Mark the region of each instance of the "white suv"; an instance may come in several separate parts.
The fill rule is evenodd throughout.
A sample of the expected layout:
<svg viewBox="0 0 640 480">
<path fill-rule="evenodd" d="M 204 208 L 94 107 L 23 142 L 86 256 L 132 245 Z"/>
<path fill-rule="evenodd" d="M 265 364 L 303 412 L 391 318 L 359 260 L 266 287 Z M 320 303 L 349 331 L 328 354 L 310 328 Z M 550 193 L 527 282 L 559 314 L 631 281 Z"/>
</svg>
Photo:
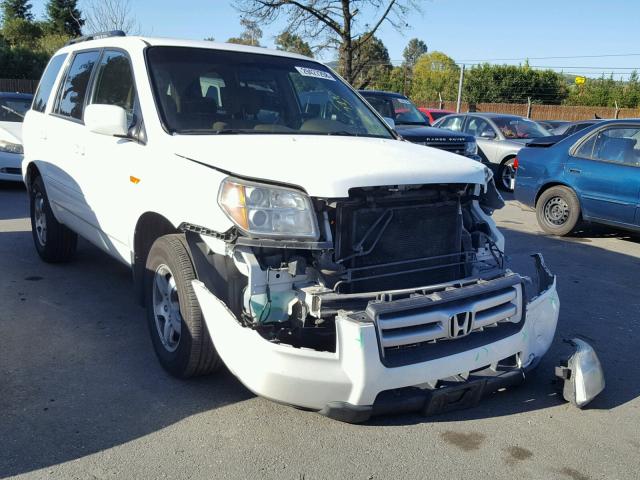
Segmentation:
<svg viewBox="0 0 640 480">
<path fill-rule="evenodd" d="M 150 334 L 161 365 L 174 375 L 184 377 L 212 373 L 224 363 L 252 392 L 285 403 L 317 411 L 334 418 L 357 423 L 379 413 L 410 410 L 432 413 L 475 404 L 485 394 L 522 382 L 525 371 L 536 366 L 553 341 L 559 310 L 554 278 L 537 255 L 537 280 L 521 276 L 504 267 L 504 239 L 487 213 L 500 206 L 487 169 L 477 162 L 450 153 L 401 141 L 374 110 L 329 68 L 306 57 L 277 51 L 226 44 L 132 37 L 116 34 L 81 39 L 61 49 L 50 61 L 24 126 L 25 157 L 22 171 L 31 197 L 34 245 L 43 260 L 56 263 L 72 259 L 79 234 L 131 268 L 137 296 L 146 306 Z"/>
</svg>

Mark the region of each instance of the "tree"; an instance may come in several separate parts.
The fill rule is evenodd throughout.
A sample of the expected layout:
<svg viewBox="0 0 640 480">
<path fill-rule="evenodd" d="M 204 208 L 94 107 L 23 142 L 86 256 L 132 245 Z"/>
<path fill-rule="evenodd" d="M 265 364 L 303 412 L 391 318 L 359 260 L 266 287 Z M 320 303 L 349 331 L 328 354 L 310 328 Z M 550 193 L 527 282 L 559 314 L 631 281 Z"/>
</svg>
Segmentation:
<svg viewBox="0 0 640 480">
<path fill-rule="evenodd" d="M 304 41 L 301 37 L 286 31 L 276 37 L 275 44 L 278 50 L 281 50 L 296 53 L 310 57 L 313 57 L 313 53 L 311 48 L 308 43 Z"/>
<path fill-rule="evenodd" d="M 353 72 L 358 75 L 350 83 L 357 89 L 363 89 L 370 86 L 379 88 L 387 82 L 389 74 L 392 68 L 388 51 L 382 41 L 378 38 L 374 36 L 363 45 L 359 46 L 355 51 L 352 63 Z M 344 72 L 345 69 L 342 58 L 339 67 L 339 71 Z"/>
<path fill-rule="evenodd" d="M 404 60 L 403 65 L 411 69 L 414 67 L 420 56 L 427 53 L 428 49 L 427 44 L 423 41 L 417 38 L 412 38 L 408 43 L 403 52 L 403 56 Z"/>
<path fill-rule="evenodd" d="M 43 34 L 42 28 L 35 22 L 22 18 L 17 18 L 9 19 L 5 18 L 2 30 L 2 34 L 6 42 L 12 47 L 32 49 L 36 49 L 40 38 Z"/>
<path fill-rule="evenodd" d="M 465 76 L 464 91 L 465 99 L 473 103 L 526 103 L 529 98 L 534 102 L 550 104 L 559 104 L 568 96 L 565 81 L 562 75 L 551 70 L 536 70 L 531 68 L 526 64 L 521 66 L 511 65 L 498 65 L 482 64 L 469 69 Z"/>
<path fill-rule="evenodd" d="M 49 0 L 46 7 L 47 15 L 47 22 L 50 33 L 65 34 L 74 37 L 80 36 L 82 28 L 85 22 L 80 11 L 77 6 L 77 0 Z"/>
<path fill-rule="evenodd" d="M 105 31 L 120 30 L 128 34 L 135 34 L 139 33 L 140 27 L 138 22 L 132 12 L 130 0 L 91 0 L 85 3 L 87 11 L 86 18 L 86 27 L 92 33 Z"/>
<path fill-rule="evenodd" d="M 343 77 L 352 84 L 362 72 L 354 64 L 354 59 L 360 50 L 370 42 L 382 24 L 387 23 L 398 30 L 406 26 L 406 16 L 412 10 L 416 11 L 421 0 L 235 0 L 238 9 L 247 17 L 263 25 L 270 24 L 278 20 L 282 16 L 286 17 L 287 31 L 299 34 L 304 38 L 313 38 L 316 43 L 315 48 L 320 49 L 329 47 L 338 48 Z M 374 13 L 366 18 L 374 20 L 369 22 L 362 18 L 367 8 Z"/>
<path fill-rule="evenodd" d="M 441 96 L 443 100 L 454 100 L 457 95 L 457 87 L 459 75 L 459 68 L 455 61 L 442 52 L 435 51 L 421 55 L 414 66 L 413 71 L 411 85 L 411 95 L 415 102 L 422 103 L 438 100 Z"/>
<path fill-rule="evenodd" d="M 33 21 L 33 15 L 31 11 L 32 6 L 29 0 L 2 0 L 0 3 L 0 9 L 2 12 L 3 20 L 5 23 L 11 20 L 19 19 L 29 21 Z"/>
<path fill-rule="evenodd" d="M 260 41 L 263 35 L 263 31 L 259 27 L 257 22 L 244 18 L 240 20 L 241 27 L 244 27 L 244 31 L 240 35 L 239 37 L 232 37 L 227 40 L 228 43 L 232 43 L 245 45 L 252 46 L 260 46 Z"/>
</svg>

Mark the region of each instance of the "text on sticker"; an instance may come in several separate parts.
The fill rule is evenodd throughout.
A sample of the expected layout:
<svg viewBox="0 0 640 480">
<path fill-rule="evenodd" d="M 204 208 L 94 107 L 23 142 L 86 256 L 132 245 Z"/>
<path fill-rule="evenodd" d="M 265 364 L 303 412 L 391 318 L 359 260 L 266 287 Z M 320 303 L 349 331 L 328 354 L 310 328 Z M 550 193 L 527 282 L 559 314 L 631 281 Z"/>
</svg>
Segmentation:
<svg viewBox="0 0 640 480">
<path fill-rule="evenodd" d="M 329 80 L 335 81 L 335 79 L 330 73 L 320 70 L 305 67 L 295 66 L 296 70 L 303 76 L 319 78 Z"/>
</svg>

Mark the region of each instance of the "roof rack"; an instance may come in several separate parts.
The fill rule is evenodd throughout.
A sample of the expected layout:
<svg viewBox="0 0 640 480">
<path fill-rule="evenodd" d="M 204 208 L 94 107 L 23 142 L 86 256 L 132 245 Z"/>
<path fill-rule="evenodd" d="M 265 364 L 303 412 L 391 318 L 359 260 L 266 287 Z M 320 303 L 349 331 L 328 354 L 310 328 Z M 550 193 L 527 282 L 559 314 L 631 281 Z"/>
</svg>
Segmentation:
<svg viewBox="0 0 640 480">
<path fill-rule="evenodd" d="M 100 39 L 112 37 L 122 37 L 126 36 L 126 33 L 120 30 L 114 30 L 112 31 L 98 32 L 88 35 L 83 36 L 69 40 L 64 46 L 72 45 L 87 41 Z"/>
</svg>

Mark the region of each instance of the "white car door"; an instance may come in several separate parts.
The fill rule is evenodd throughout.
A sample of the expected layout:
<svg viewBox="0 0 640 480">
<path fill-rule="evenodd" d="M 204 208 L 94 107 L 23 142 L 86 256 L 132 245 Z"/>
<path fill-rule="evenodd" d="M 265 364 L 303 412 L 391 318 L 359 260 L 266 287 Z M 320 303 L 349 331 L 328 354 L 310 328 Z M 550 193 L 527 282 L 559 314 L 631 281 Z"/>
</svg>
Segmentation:
<svg viewBox="0 0 640 480">
<path fill-rule="evenodd" d="M 48 192 L 52 190 L 51 199 L 58 218 L 82 236 L 92 240 L 96 237 L 96 218 L 87 194 L 87 186 L 83 182 L 83 159 L 85 152 L 85 128 L 83 122 L 83 116 L 86 97 L 92 74 L 100 55 L 100 50 L 94 49 L 75 53 L 60 84 L 52 110 L 46 121 L 46 132 L 41 132 L 46 138 L 47 156 L 50 161 L 46 160 L 48 173 L 45 183 Z"/>
<path fill-rule="evenodd" d="M 87 187 L 88 196 L 97 219 L 101 233 L 100 246 L 113 255 L 126 263 L 130 262 L 129 234 L 138 212 L 130 207 L 141 179 L 137 164 L 144 161 L 145 145 L 131 138 L 120 138 L 92 132 L 87 129 L 85 136 L 86 150 L 83 161 L 83 182 Z M 105 49 L 98 63 L 88 104 L 116 105 L 126 110 L 130 127 L 134 130 L 140 124 L 141 120 L 135 83 L 130 59 L 125 51 Z"/>
</svg>

